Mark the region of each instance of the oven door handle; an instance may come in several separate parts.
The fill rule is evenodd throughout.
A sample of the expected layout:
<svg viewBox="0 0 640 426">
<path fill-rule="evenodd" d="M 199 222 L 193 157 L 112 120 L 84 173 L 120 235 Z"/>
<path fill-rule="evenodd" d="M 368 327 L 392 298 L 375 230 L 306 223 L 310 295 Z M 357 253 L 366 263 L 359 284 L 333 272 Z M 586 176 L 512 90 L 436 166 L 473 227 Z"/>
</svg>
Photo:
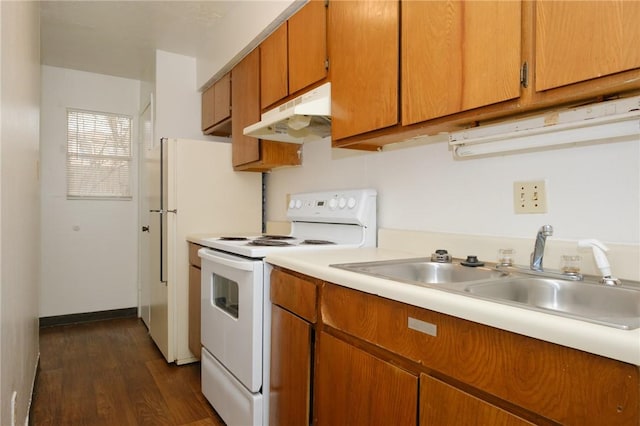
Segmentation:
<svg viewBox="0 0 640 426">
<path fill-rule="evenodd" d="M 237 260 L 231 259 L 227 257 L 223 257 L 214 252 L 205 249 L 201 249 L 197 252 L 201 258 L 215 263 L 233 268 L 242 270 L 247 271 L 254 271 L 254 261 L 242 260 Z"/>
</svg>

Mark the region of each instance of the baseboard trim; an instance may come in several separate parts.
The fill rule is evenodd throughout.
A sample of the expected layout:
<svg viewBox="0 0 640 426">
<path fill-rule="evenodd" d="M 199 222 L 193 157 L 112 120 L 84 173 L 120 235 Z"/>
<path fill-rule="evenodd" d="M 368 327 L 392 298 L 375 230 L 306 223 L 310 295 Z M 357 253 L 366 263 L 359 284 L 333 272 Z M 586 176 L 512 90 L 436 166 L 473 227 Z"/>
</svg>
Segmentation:
<svg viewBox="0 0 640 426">
<path fill-rule="evenodd" d="M 126 308 L 93 312 L 72 314 L 56 316 L 44 317 L 39 318 L 39 324 L 40 328 L 55 326 L 66 325 L 112 319 L 137 317 L 138 311 L 137 307 L 132 307 L 130 308 Z"/>
</svg>

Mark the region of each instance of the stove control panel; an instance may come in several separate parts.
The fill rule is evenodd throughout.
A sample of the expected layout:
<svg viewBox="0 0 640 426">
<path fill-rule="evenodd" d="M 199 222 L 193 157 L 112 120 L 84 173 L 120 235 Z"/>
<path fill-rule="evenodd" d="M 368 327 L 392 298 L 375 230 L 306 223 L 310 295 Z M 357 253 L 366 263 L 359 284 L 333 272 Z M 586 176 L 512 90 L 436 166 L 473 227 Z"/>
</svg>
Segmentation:
<svg viewBox="0 0 640 426">
<path fill-rule="evenodd" d="M 326 192 L 317 192 L 292 194 L 287 211 L 287 218 L 293 221 L 339 223 L 362 224 L 371 213 L 375 214 L 377 194 L 374 189 L 360 189 L 356 190 L 345 190 Z"/>
</svg>

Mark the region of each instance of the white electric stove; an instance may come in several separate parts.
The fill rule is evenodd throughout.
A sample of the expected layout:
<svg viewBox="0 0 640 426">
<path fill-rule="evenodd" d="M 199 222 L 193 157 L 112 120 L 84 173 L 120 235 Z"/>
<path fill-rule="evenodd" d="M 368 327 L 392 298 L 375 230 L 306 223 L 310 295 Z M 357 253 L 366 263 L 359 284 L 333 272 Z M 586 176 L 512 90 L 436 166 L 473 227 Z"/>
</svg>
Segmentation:
<svg viewBox="0 0 640 426">
<path fill-rule="evenodd" d="M 270 251 L 297 250 L 304 249 L 308 250 L 363 247 L 363 246 L 374 247 L 376 243 L 376 205 L 377 195 L 375 190 L 346 190 L 327 192 L 302 193 L 292 195 L 287 210 L 287 217 L 291 222 L 291 235 L 225 236 L 207 239 L 207 245 L 213 249 L 252 258 L 264 258 Z"/>
<path fill-rule="evenodd" d="M 208 247 L 198 251 L 202 260 L 201 279 L 201 341 L 203 346 L 201 368 L 203 393 L 222 418 L 227 424 L 268 425 L 270 330 L 270 265 L 262 260 L 271 252 L 369 247 L 376 247 L 377 223 L 377 192 L 371 189 L 359 189 L 292 194 L 286 216 L 292 222 L 290 235 L 225 236 L 205 240 Z"/>
</svg>

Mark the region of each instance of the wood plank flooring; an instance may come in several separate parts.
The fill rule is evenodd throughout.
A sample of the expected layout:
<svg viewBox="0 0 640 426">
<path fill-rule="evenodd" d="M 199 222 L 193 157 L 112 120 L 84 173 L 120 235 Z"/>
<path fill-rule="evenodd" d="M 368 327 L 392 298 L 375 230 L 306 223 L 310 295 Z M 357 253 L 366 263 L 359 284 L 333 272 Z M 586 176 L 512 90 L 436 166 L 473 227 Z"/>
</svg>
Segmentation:
<svg viewBox="0 0 640 426">
<path fill-rule="evenodd" d="M 40 328 L 40 367 L 34 393 L 29 424 L 36 426 L 122 425 L 223 426 L 223 422 L 206 400 L 200 390 L 200 363 L 179 366 L 167 363 L 149 336 L 143 323 L 138 318 L 126 318 L 71 325 Z"/>
</svg>

